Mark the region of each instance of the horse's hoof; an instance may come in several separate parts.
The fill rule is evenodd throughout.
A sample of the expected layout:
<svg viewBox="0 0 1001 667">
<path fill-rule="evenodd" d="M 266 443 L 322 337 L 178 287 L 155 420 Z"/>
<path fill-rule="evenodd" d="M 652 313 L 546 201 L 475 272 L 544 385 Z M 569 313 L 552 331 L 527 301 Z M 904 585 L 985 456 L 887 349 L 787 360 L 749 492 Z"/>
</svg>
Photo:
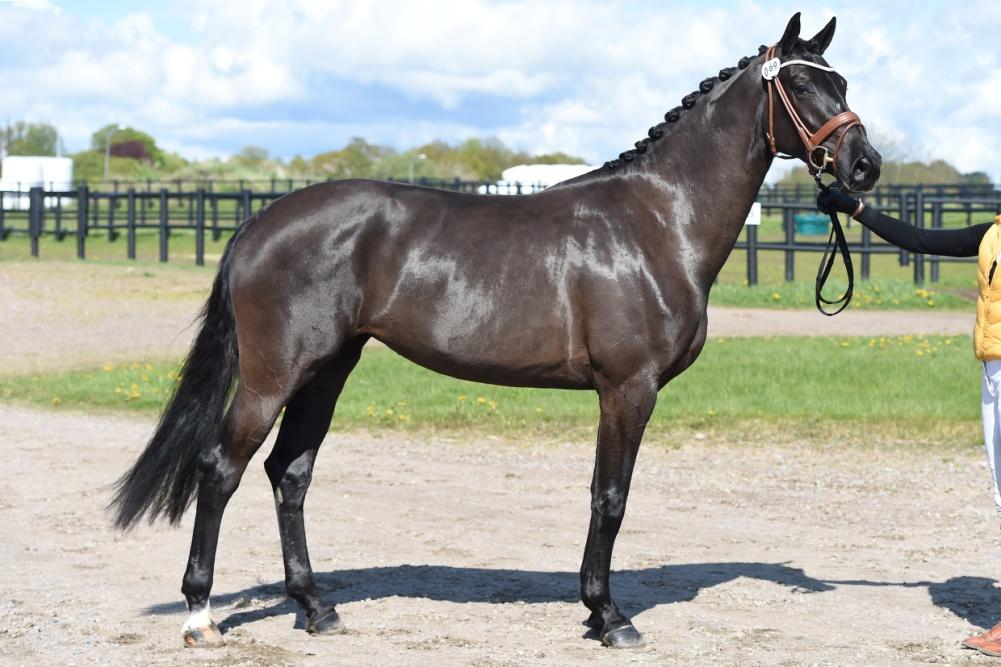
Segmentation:
<svg viewBox="0 0 1001 667">
<path fill-rule="evenodd" d="M 601 634 L 601 640 L 602 644 L 609 647 L 618 648 L 631 648 L 643 646 L 645 642 L 642 636 L 632 624 L 627 624 Z"/>
<path fill-rule="evenodd" d="M 309 634 L 327 635 L 342 634 L 348 631 L 334 608 L 331 608 L 324 612 L 312 615 L 308 618 L 306 629 Z"/>
<path fill-rule="evenodd" d="M 193 648 L 215 648 L 223 646 L 225 643 L 221 632 L 214 622 L 210 622 L 209 626 L 199 627 L 185 628 L 183 632 L 183 639 L 186 647 Z"/>
</svg>

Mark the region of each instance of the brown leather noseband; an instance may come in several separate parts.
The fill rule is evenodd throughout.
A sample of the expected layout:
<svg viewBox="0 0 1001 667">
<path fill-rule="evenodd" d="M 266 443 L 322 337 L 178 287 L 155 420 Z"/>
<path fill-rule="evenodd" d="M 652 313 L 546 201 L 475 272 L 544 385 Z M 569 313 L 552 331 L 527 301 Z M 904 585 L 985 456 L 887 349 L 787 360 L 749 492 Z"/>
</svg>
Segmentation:
<svg viewBox="0 0 1001 667">
<path fill-rule="evenodd" d="M 776 46 L 772 46 L 765 52 L 765 62 L 762 68 L 762 76 L 766 81 L 768 92 L 768 128 L 766 135 L 772 155 L 777 156 L 779 152 L 775 143 L 773 98 L 776 91 L 806 150 L 808 170 L 816 179 L 829 162 L 836 166 L 836 161 L 843 143 L 850 129 L 854 127 L 864 128 L 859 118 L 854 112 L 848 111 L 837 114 L 824 123 L 817 131 L 811 133 L 796 110 L 778 76 L 782 67 L 793 64 L 804 65 L 830 72 L 835 70 L 820 64 L 802 60 L 794 60 L 780 63 L 775 55 Z M 838 140 L 832 155 L 822 143 L 843 128 L 844 130 Z M 814 160 L 818 153 L 823 153 L 819 164 Z"/>
</svg>

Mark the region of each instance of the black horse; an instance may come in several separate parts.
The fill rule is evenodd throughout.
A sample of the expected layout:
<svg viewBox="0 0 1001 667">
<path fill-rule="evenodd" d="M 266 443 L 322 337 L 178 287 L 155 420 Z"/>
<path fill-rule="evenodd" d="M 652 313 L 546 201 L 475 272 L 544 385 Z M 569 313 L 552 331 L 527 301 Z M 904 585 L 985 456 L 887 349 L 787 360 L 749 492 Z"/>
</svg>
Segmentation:
<svg viewBox="0 0 1001 667">
<path fill-rule="evenodd" d="M 383 182 L 352 180 L 310 186 L 278 200 L 241 226 L 227 247 L 204 312 L 204 320 L 174 394 L 149 444 L 121 482 L 113 503 L 119 527 L 126 528 L 145 515 L 178 521 L 197 493 L 193 540 L 182 588 L 191 614 L 183 630 L 188 646 L 213 646 L 223 641 L 208 608 L 222 512 L 250 460 L 285 409 L 276 445 L 264 463 L 276 500 L 288 592 L 308 612 L 307 631 L 328 634 L 344 630 L 333 605 L 318 594 L 308 556 L 302 506 L 317 452 L 327 432 L 338 397 L 370 336 L 426 368 L 460 378 L 503 385 L 597 390 L 600 410 L 589 529 L 580 573 L 582 601 L 591 612 L 588 623 L 607 646 L 633 646 L 643 638 L 613 602 L 608 585 L 612 547 L 622 520 L 638 448 L 660 388 L 694 362 L 705 342 L 708 290 L 733 247 L 776 150 L 813 162 L 815 149 L 836 157 L 820 164 L 855 190 L 871 188 L 878 176 L 879 158 L 856 123 L 832 123 L 847 112 L 845 82 L 821 59 L 834 34 L 834 20 L 809 41 L 800 40 L 798 13 L 776 46 L 706 80 L 630 151 L 592 172 L 531 196 L 478 196 Z M 769 72 L 792 91 L 792 107 L 775 117 L 770 100 Z M 802 126 L 825 127 L 838 126 L 811 144 L 803 137 Z"/>
</svg>

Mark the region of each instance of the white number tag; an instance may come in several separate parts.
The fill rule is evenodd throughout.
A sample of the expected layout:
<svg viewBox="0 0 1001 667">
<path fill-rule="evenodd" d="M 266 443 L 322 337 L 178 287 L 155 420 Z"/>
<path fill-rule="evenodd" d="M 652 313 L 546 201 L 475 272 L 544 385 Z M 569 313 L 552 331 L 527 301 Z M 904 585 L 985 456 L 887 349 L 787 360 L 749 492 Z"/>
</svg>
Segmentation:
<svg viewBox="0 0 1001 667">
<path fill-rule="evenodd" d="M 781 64 L 779 58 L 773 58 L 762 65 L 762 77 L 766 80 L 772 80 L 777 76 L 781 68 Z"/>
</svg>

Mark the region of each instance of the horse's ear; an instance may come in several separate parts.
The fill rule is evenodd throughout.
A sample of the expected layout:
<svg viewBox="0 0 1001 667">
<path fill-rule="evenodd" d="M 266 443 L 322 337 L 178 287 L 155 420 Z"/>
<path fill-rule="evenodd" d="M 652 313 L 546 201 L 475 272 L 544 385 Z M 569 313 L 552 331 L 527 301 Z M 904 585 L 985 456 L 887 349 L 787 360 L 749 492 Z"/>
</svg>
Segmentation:
<svg viewBox="0 0 1001 667">
<path fill-rule="evenodd" d="M 800 20 L 800 13 L 796 12 L 789 21 L 782 37 L 779 42 L 779 50 L 781 54 L 786 55 L 792 51 L 799 37 L 801 27 Z"/>
<path fill-rule="evenodd" d="M 835 32 L 836 24 L 836 17 L 832 17 L 826 26 L 813 37 L 809 40 L 807 48 L 812 52 L 822 56 L 832 41 Z"/>
</svg>

